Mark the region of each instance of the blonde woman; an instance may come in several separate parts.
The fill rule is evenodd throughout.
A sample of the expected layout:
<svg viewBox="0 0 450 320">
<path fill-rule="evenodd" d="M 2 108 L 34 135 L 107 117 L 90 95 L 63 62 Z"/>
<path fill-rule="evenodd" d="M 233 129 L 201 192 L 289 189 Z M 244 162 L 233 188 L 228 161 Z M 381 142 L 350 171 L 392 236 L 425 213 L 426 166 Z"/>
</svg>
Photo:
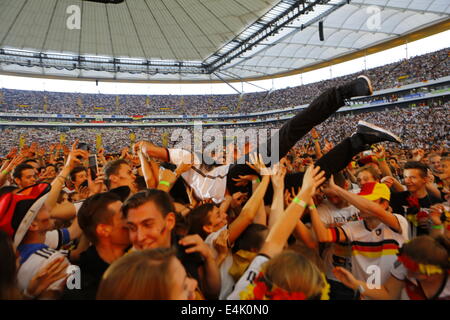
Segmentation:
<svg viewBox="0 0 450 320">
<path fill-rule="evenodd" d="M 197 286 L 197 281 L 188 277 L 183 266 L 176 256 L 174 250 L 167 248 L 158 248 L 158 249 L 134 251 L 122 257 L 111 264 L 104 274 L 97 293 L 97 300 L 193 300 L 195 296 L 195 290 Z"/>
</svg>

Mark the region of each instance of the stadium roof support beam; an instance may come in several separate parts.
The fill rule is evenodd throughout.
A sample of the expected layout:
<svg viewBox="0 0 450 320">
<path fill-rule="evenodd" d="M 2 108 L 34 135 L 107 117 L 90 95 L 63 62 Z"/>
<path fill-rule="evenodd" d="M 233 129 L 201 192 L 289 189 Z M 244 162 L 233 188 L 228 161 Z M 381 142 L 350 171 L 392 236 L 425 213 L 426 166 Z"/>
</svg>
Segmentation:
<svg viewBox="0 0 450 320">
<path fill-rule="evenodd" d="M 238 90 L 228 82 L 224 79 L 217 73 L 212 73 L 216 76 L 223 82 L 226 84 L 239 94 L 242 94 L 242 92 Z"/>
<path fill-rule="evenodd" d="M 226 72 L 229 76 L 230 74 L 232 78 L 240 80 L 241 82 L 245 82 L 246 83 L 262 90 L 266 91 L 269 89 L 264 88 L 253 83 L 249 82 L 245 79 L 233 73 L 228 71 L 229 72 Z M 223 74 L 225 74 L 225 72 L 223 71 L 220 72 Z"/>
<path fill-rule="evenodd" d="M 276 34 L 280 29 L 289 24 L 302 15 L 314 10 L 314 6 L 327 4 L 331 0 L 282 0 L 267 13 L 256 22 L 247 28 L 215 53 L 203 61 L 206 63 L 208 73 L 212 73 L 237 57 L 259 44 L 270 36 Z"/>
</svg>

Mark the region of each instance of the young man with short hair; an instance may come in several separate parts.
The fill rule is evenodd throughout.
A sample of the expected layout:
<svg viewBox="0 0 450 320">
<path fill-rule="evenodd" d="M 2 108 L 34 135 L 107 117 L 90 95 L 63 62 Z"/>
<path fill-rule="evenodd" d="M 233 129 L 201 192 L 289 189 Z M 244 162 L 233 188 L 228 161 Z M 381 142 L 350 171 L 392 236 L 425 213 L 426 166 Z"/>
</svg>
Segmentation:
<svg viewBox="0 0 450 320">
<path fill-rule="evenodd" d="M 136 177 L 133 173 L 132 168 L 129 164 L 125 159 L 119 159 L 117 160 L 111 161 L 106 164 L 103 169 L 105 176 L 105 184 L 109 191 L 112 191 L 119 194 L 123 202 L 129 196 L 137 192 Z M 125 190 L 127 186 L 129 189 Z"/>
<path fill-rule="evenodd" d="M 410 223 L 410 238 L 429 233 L 430 224 L 428 214 L 428 209 L 434 204 L 442 202 L 442 200 L 429 193 L 426 188 L 428 181 L 428 167 L 421 162 L 409 161 L 404 165 L 404 183 L 408 191 L 392 193 L 391 206 L 394 212 L 405 215 Z"/>
<path fill-rule="evenodd" d="M 110 192 L 106 192 L 97 194 L 86 199 L 80 208 L 78 214 L 78 222 L 83 233 L 92 244 L 85 252 L 81 253 L 79 262 L 77 264 L 80 268 L 82 276 L 80 290 L 66 290 L 62 299 L 72 299 L 95 300 L 97 290 L 103 274 L 112 262 L 123 256 L 130 244 L 128 229 L 121 210 L 122 203 L 118 195 Z"/>
<path fill-rule="evenodd" d="M 15 169 L 13 173 L 13 177 L 14 181 L 19 188 L 20 189 L 22 189 L 30 186 L 35 184 L 37 181 L 37 177 L 36 172 L 34 167 L 29 164 L 25 163 L 20 163 Z"/>
<path fill-rule="evenodd" d="M 173 246 L 177 249 L 177 256 L 185 267 L 190 276 L 197 279 L 201 288 L 203 293 L 209 298 L 217 298 L 220 290 L 220 276 L 218 268 L 212 252 L 208 245 L 201 239 L 199 235 L 190 235 L 178 240 L 173 233 L 175 225 L 175 212 L 172 199 L 166 192 L 155 189 L 148 189 L 137 193 L 126 200 L 122 208 L 129 230 L 130 240 L 134 250 L 139 250 L 159 248 L 167 248 Z"/>
<path fill-rule="evenodd" d="M 330 178 L 330 187 L 337 195 L 356 207 L 362 220 L 347 223 L 338 227 L 326 228 L 316 210 L 311 210 L 311 218 L 314 230 L 320 242 L 333 242 L 338 243 L 347 242 L 351 245 L 352 255 L 352 273 L 358 280 L 367 281 L 374 272 L 379 276 L 380 283 L 384 282 L 389 275 L 390 268 L 397 257 L 398 250 L 408 238 L 408 223 L 403 216 L 389 212 L 390 191 L 386 185 L 374 182 L 365 184 L 359 194 L 353 194 L 335 184 L 333 178 Z"/>
</svg>

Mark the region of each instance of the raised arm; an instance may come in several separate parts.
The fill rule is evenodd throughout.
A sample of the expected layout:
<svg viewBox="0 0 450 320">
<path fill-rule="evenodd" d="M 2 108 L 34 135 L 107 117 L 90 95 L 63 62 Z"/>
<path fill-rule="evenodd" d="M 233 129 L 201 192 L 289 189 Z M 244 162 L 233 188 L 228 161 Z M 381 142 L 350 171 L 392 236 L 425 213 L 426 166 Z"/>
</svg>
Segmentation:
<svg viewBox="0 0 450 320">
<path fill-rule="evenodd" d="M 385 148 L 383 146 L 379 145 L 374 150 L 377 161 L 379 165 L 379 167 L 383 177 L 388 176 L 392 176 L 392 173 L 387 163 L 386 158 Z"/>
<path fill-rule="evenodd" d="M 140 141 L 136 143 L 134 147 L 134 151 L 141 150 L 141 152 L 151 157 L 162 160 L 163 161 L 169 161 L 168 153 L 166 148 L 160 147 L 157 146 L 150 142 L 146 141 Z"/>
<path fill-rule="evenodd" d="M 261 199 L 259 203 L 257 211 L 254 220 L 253 218 L 253 223 L 257 224 L 266 225 L 267 225 L 267 216 L 263 198 Z M 259 179 L 252 181 L 252 192 L 255 192 L 260 183 Z"/>
<path fill-rule="evenodd" d="M 310 215 L 313 228 L 319 242 L 346 242 L 347 238 L 345 234 L 341 228 L 329 228 L 325 226 L 318 213 L 317 209 L 314 205 L 310 207 Z"/>
<path fill-rule="evenodd" d="M 140 162 L 142 170 L 143 175 L 146 183 L 147 188 L 154 188 L 157 186 L 158 178 L 154 176 L 152 168 L 148 161 L 146 157 L 142 152 L 138 151 L 138 155 Z"/>
<path fill-rule="evenodd" d="M 321 167 L 314 167 L 310 166 L 306 171 L 303 178 L 303 182 L 301 190 L 290 204 L 281 217 L 277 220 L 272 228 L 271 228 L 263 246 L 260 252 L 270 257 L 272 257 L 281 252 L 289 236 L 295 228 L 296 224 L 300 218 L 315 192 L 316 188 L 325 181 L 324 177 L 325 173 L 324 171 L 319 172 Z"/>
<path fill-rule="evenodd" d="M 333 176 L 330 179 L 330 186 L 339 196 L 353 205 L 361 211 L 369 213 L 375 216 L 380 220 L 386 225 L 401 233 L 401 227 L 396 217 L 391 213 L 385 210 L 381 205 L 357 195 L 350 192 L 336 185 L 334 182 Z"/>
<path fill-rule="evenodd" d="M 381 183 L 383 183 L 396 192 L 401 192 L 406 191 L 406 187 L 403 186 L 398 180 L 391 176 L 386 176 L 381 179 Z"/>
<path fill-rule="evenodd" d="M 186 164 L 182 163 L 176 168 L 175 172 L 172 171 L 167 169 L 163 170 L 161 174 L 160 175 L 160 179 L 158 184 L 157 189 L 167 192 L 169 192 L 181 174 L 189 170 L 192 166 L 192 164 Z"/>
<path fill-rule="evenodd" d="M 21 155 L 19 155 L 15 157 L 10 161 L 2 166 L 0 174 L 0 186 L 3 186 L 11 172 L 13 172 L 16 166 L 23 162 L 26 159 Z"/>
<path fill-rule="evenodd" d="M 88 151 L 80 150 L 73 148 L 69 155 L 64 167 L 61 171 L 59 175 L 54 179 L 51 185 L 51 189 L 48 197 L 45 203 L 46 208 L 50 211 L 53 209 L 57 202 L 60 193 L 64 185 L 66 179 L 72 169 L 81 164 L 81 160 L 77 158 L 79 157 L 83 159 L 87 159 L 88 155 Z"/>
<path fill-rule="evenodd" d="M 284 209 L 284 180 L 286 173 L 287 169 L 282 166 L 275 168 L 275 173 L 271 176 L 273 191 L 273 197 L 271 209 L 269 217 L 268 227 L 271 228 L 283 213 Z"/>
<path fill-rule="evenodd" d="M 253 221 L 257 213 L 258 207 L 264 196 L 268 186 L 270 179 L 270 175 L 264 175 L 261 182 L 255 191 L 247 202 L 242 209 L 238 217 L 230 224 L 229 228 L 229 240 L 230 244 L 234 243 L 234 242 L 241 234 Z M 265 169 L 265 166 L 261 156 L 251 155 L 250 154 L 250 158 L 254 166 L 260 169 Z"/>
<path fill-rule="evenodd" d="M 321 149 L 320 143 L 319 140 L 319 135 L 315 128 L 314 127 L 311 131 L 311 135 L 313 139 L 315 153 L 318 160 L 319 159 L 323 156 Z"/>
</svg>

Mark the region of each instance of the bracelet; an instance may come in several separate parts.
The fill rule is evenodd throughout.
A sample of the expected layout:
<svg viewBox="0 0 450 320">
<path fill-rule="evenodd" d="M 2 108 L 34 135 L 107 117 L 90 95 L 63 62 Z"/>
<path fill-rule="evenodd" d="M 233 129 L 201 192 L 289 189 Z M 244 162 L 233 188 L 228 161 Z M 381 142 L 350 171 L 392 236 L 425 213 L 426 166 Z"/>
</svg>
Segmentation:
<svg viewBox="0 0 450 320">
<path fill-rule="evenodd" d="M 162 180 L 158 182 L 160 183 L 158 184 L 160 184 L 170 187 L 170 183 L 167 181 Z"/>
<path fill-rule="evenodd" d="M 9 170 L 8 172 L 6 169 L 1 172 L 3 175 L 8 175 L 9 174 Z"/>
<path fill-rule="evenodd" d="M 317 205 L 312 204 L 314 205 L 310 205 L 309 208 L 311 210 L 318 208 L 315 206 Z"/>
<path fill-rule="evenodd" d="M 318 139 L 313 139 L 313 142 L 318 142 L 320 140 Z"/>
<path fill-rule="evenodd" d="M 293 200 L 293 202 L 299 205 L 304 208 L 307 208 L 308 205 L 302 200 L 297 198 L 296 196 Z"/>
<path fill-rule="evenodd" d="M 386 160 L 385 158 L 381 158 L 377 159 L 378 162 L 382 162 Z"/>
<path fill-rule="evenodd" d="M 434 225 L 430 228 L 439 230 L 443 229 L 443 225 L 441 224 L 439 225 Z"/>
<path fill-rule="evenodd" d="M 260 178 L 256 178 L 256 180 L 254 180 L 254 182 L 259 183 L 261 182 Z"/>
</svg>

